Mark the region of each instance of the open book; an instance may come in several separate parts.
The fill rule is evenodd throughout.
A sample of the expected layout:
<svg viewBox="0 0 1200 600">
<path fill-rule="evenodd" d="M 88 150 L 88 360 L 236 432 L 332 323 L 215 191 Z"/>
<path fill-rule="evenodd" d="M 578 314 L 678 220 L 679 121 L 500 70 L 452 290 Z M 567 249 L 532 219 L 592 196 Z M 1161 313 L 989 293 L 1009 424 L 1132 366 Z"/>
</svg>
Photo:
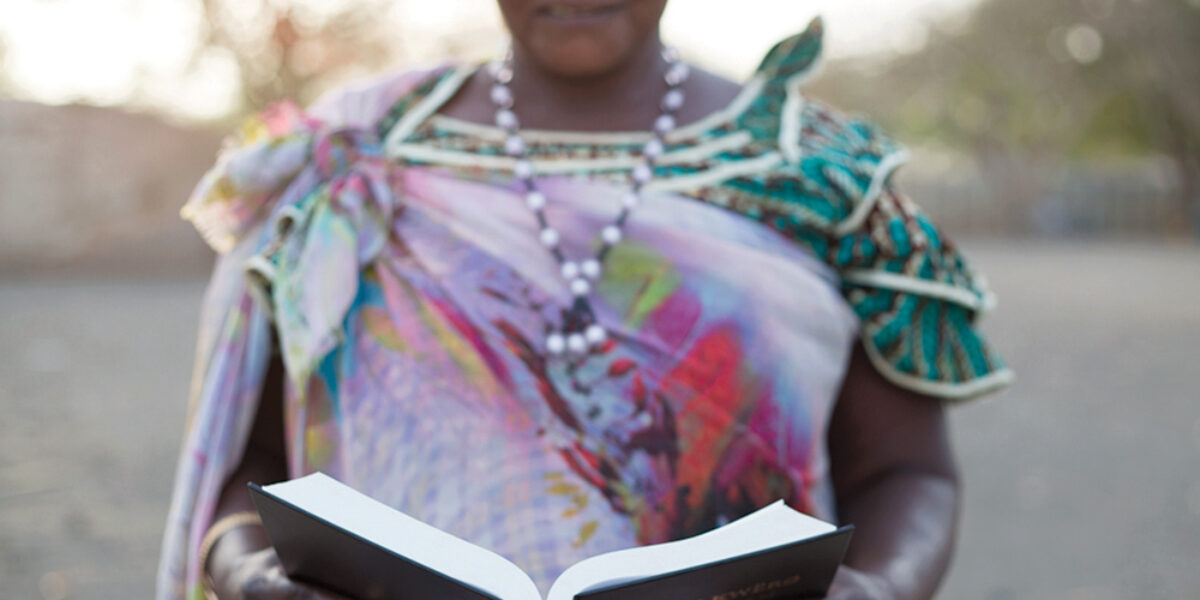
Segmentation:
<svg viewBox="0 0 1200 600">
<path fill-rule="evenodd" d="M 401 513 L 319 472 L 290 481 L 264 486 L 251 485 L 251 493 L 271 541 L 288 575 L 362 600 L 543 600 L 533 580 L 516 565 L 495 553 Z M 823 597 L 844 555 L 852 528 L 834 526 L 795 511 L 781 501 L 704 534 L 677 541 L 622 550 L 594 556 L 572 565 L 553 584 L 545 600 L 631 600 L 635 599 L 702 600 L 761 600 Z"/>
</svg>

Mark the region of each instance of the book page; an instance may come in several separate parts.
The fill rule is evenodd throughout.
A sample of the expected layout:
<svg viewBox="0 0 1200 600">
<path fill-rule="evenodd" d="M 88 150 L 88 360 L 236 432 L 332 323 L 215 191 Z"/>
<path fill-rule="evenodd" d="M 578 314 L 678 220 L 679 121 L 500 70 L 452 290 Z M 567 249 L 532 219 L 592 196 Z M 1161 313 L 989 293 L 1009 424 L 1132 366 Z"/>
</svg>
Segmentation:
<svg viewBox="0 0 1200 600">
<path fill-rule="evenodd" d="M 644 579 L 692 568 L 734 557 L 777 547 L 835 531 L 836 526 L 796 511 L 779 501 L 738 520 L 704 534 L 678 541 L 611 552 L 583 560 L 569 568 L 556 580 L 547 596 L 547 600 L 572 600 L 576 594 L 600 587 Z"/>
<path fill-rule="evenodd" d="M 499 555 L 418 520 L 377 501 L 322 473 L 315 473 L 290 481 L 264 486 L 263 490 L 335 525 L 422 565 L 502 600 L 541 600 L 540 593 L 531 578 L 513 563 Z"/>
</svg>

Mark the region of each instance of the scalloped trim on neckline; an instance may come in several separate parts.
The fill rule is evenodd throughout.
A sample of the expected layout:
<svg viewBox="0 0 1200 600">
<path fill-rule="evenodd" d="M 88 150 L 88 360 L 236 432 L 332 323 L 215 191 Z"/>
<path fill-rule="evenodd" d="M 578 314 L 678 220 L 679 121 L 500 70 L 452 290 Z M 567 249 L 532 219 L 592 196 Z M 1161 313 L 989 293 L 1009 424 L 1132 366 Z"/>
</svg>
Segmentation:
<svg viewBox="0 0 1200 600">
<path fill-rule="evenodd" d="M 415 131 L 428 123 L 438 129 L 487 142 L 502 142 L 506 133 L 498 127 L 441 114 L 437 112 L 481 66 L 477 63 L 451 67 L 451 72 L 443 77 L 429 94 L 415 105 L 388 133 L 384 147 L 393 148 L 405 144 Z M 740 87 L 736 96 L 726 105 L 676 129 L 667 135 L 666 142 L 677 144 L 696 139 L 739 118 L 762 92 L 767 82 L 766 77 L 756 74 Z M 568 144 L 608 146 L 642 144 L 652 136 L 648 131 L 585 131 L 528 129 L 522 131 L 522 137 L 533 144 Z"/>
</svg>

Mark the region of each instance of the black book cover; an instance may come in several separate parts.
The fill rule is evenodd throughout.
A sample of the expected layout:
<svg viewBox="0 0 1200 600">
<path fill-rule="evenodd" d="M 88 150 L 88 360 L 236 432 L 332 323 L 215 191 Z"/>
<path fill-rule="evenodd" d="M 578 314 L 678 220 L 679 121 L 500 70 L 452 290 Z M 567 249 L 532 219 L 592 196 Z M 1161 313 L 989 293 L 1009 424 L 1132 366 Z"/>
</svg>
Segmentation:
<svg viewBox="0 0 1200 600">
<path fill-rule="evenodd" d="M 497 598 L 412 561 L 377 544 L 334 525 L 324 519 L 276 497 L 254 484 L 250 484 L 251 495 L 273 546 L 288 576 L 361 600 L 514 600 Z M 620 583 L 576 595 L 576 600 L 634 600 L 657 599 L 684 600 L 758 600 L 823 598 L 846 551 L 854 527 L 847 526 L 830 533 L 762 551 L 630 583 Z"/>
<path fill-rule="evenodd" d="M 361 600 L 500 600 L 414 562 L 400 555 L 338 527 L 319 517 L 271 495 L 255 484 L 250 484 L 251 496 L 261 516 L 269 538 L 287 574 L 294 579 L 314 584 L 329 590 Z"/>
<path fill-rule="evenodd" d="M 854 527 L 846 526 L 833 532 L 781 546 L 627 584 L 621 584 L 576 595 L 576 600 L 641 600 L 648 599 L 709 600 L 759 600 L 824 598 L 848 547 Z"/>
</svg>

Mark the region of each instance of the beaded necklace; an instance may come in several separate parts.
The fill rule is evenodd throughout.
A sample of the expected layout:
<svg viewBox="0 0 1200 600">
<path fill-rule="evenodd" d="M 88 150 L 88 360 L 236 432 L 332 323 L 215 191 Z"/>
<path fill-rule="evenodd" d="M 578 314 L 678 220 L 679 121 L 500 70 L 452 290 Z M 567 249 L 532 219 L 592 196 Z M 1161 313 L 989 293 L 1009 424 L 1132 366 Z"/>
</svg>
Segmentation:
<svg viewBox="0 0 1200 600">
<path fill-rule="evenodd" d="M 533 213 L 540 228 L 539 239 L 558 263 L 560 273 L 574 299 L 557 329 L 550 328 L 545 339 L 545 351 L 550 355 L 562 355 L 565 351 L 575 355 L 583 355 L 600 347 L 607 340 L 607 331 L 598 323 L 588 298 L 602 274 L 604 262 L 610 251 L 623 238 L 623 228 L 633 210 L 641 200 L 642 189 L 652 179 L 655 162 L 665 151 L 665 136 L 676 127 L 675 113 L 683 106 L 684 94 L 681 87 L 688 77 L 689 69 L 673 48 L 664 48 L 661 56 L 668 66 L 664 76 L 668 89 L 660 103 L 661 113 L 653 123 L 652 138 L 643 146 L 640 162 L 632 169 L 630 189 L 622 195 L 620 211 L 612 223 L 600 229 L 597 249 L 593 257 L 577 260 L 567 257 L 560 246 L 561 234 L 548 223 L 544 210 L 548 198 L 535 185 L 533 166 L 527 155 L 527 147 L 519 132 L 519 121 L 513 110 L 514 98 L 509 85 L 513 77 L 511 52 L 502 60 L 489 63 L 488 70 L 493 79 L 490 97 L 496 108 L 495 124 L 507 132 L 504 147 L 505 153 L 516 159 L 514 174 L 521 181 L 527 206 Z"/>
</svg>

